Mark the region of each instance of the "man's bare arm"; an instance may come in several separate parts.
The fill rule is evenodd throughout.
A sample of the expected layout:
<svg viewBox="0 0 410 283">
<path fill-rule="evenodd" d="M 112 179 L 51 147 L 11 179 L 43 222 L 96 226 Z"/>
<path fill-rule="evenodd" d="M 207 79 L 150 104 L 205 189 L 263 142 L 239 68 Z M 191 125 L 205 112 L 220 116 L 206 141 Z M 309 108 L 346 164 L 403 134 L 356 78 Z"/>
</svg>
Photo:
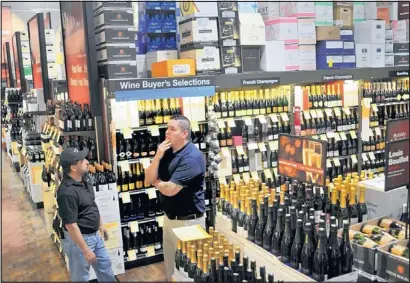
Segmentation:
<svg viewBox="0 0 410 283">
<path fill-rule="evenodd" d="M 158 171 L 159 165 L 161 158 L 155 156 L 151 162 L 151 163 L 149 167 L 145 169 L 145 183 L 150 184 L 154 184 L 154 183 L 158 178 Z"/>
<path fill-rule="evenodd" d="M 168 196 L 173 196 L 177 194 L 183 187 L 183 186 L 175 184 L 175 183 L 168 181 L 169 182 L 165 182 L 158 180 L 154 183 L 155 186 L 163 195 Z"/>
</svg>

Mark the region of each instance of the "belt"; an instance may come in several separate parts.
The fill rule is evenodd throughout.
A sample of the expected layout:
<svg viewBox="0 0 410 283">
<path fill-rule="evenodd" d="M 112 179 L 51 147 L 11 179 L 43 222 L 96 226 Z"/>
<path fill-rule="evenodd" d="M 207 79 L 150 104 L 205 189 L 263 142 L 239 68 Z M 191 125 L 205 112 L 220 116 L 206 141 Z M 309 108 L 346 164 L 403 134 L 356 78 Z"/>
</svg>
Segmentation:
<svg viewBox="0 0 410 283">
<path fill-rule="evenodd" d="M 185 216 L 178 216 L 168 215 L 167 213 L 167 217 L 171 220 L 191 220 L 203 217 L 204 214 L 202 213 L 195 213 L 197 214 L 192 214 Z"/>
</svg>

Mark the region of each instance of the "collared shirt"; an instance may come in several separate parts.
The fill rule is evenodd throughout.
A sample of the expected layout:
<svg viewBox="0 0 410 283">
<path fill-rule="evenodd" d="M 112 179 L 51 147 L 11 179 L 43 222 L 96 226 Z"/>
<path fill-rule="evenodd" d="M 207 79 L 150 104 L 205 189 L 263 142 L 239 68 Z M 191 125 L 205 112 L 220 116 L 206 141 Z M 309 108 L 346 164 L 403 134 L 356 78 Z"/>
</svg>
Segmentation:
<svg viewBox="0 0 410 283">
<path fill-rule="evenodd" d="M 57 192 L 57 200 L 59 208 L 59 214 L 63 223 L 63 228 L 67 224 L 77 223 L 78 226 L 82 234 L 90 234 L 98 231 L 100 222 L 100 216 L 97 204 L 96 203 L 93 188 L 91 183 L 87 181 L 87 177 L 85 176 L 82 182 L 77 182 L 69 176 L 65 174 Z"/>
<path fill-rule="evenodd" d="M 160 194 L 160 198 L 162 203 L 163 209 L 168 216 L 185 216 L 200 213 L 204 213 L 205 209 L 204 184 L 206 165 L 203 154 L 197 149 L 193 143 L 189 142 L 177 152 L 173 153 L 172 149 L 166 151 L 160 162 L 158 172 L 159 179 L 165 182 L 169 181 L 184 187 L 175 195 L 170 197 Z"/>
</svg>

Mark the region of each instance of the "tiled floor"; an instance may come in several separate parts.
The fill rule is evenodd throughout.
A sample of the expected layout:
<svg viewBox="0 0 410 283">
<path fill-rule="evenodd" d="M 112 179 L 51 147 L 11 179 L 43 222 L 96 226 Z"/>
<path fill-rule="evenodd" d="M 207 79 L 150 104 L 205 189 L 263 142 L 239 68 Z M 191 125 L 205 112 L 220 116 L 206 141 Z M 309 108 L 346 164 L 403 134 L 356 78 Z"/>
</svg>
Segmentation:
<svg viewBox="0 0 410 283">
<path fill-rule="evenodd" d="M 25 191 L 21 180 L 17 174 L 12 170 L 10 160 L 3 151 L 2 154 L 1 184 L 2 196 L 2 221 L 1 225 L 2 241 L 2 258 L 1 277 L 2 281 L 61 281 L 71 281 L 64 262 L 47 232 L 42 216 L 42 210 L 35 209 L 28 195 Z M 158 263 L 142 267 L 127 270 L 125 274 L 117 276 L 118 280 L 128 282 L 132 281 L 136 282 L 141 281 L 165 281 L 164 263 Z"/>
</svg>

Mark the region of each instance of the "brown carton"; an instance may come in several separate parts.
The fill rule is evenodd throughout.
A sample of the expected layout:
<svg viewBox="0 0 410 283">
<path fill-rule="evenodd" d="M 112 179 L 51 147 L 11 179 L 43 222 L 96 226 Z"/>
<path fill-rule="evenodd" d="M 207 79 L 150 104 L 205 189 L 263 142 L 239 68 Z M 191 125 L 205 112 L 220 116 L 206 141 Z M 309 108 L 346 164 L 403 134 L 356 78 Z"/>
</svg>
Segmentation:
<svg viewBox="0 0 410 283">
<path fill-rule="evenodd" d="M 340 27 L 332 26 L 320 26 L 316 27 L 316 39 L 317 41 L 332 40 L 340 40 Z"/>
<path fill-rule="evenodd" d="M 336 25 L 342 27 L 353 27 L 353 7 L 350 5 L 337 5 L 335 6 L 334 7 L 334 20 L 336 21 Z"/>
<path fill-rule="evenodd" d="M 408 239 L 405 239 L 384 245 L 378 248 L 377 255 L 377 276 L 388 281 L 393 282 L 408 282 L 409 278 L 409 259 L 396 255 L 390 252 L 390 248 L 394 245 L 398 245 L 406 247 L 408 246 Z"/>
</svg>

